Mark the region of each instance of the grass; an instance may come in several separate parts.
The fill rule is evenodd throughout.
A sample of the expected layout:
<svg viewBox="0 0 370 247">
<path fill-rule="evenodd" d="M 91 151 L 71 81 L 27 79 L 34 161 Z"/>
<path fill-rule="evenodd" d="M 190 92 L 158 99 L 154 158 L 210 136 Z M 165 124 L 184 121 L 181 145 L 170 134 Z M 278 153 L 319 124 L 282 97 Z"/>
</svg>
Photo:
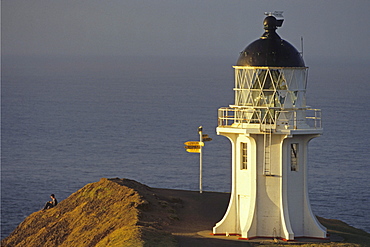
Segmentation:
<svg viewBox="0 0 370 247">
<path fill-rule="evenodd" d="M 99 246 L 110 247 L 126 246 L 143 247 L 169 247 L 178 245 L 172 233 L 162 230 L 168 226 L 176 225 L 192 231 L 211 227 L 215 219 L 224 212 L 224 206 L 219 202 L 227 203 L 228 195 L 224 193 L 205 193 L 201 195 L 195 192 L 164 189 L 153 189 L 132 180 L 124 179 L 107 179 L 103 178 L 99 182 L 88 184 L 61 202 L 54 208 L 36 212 L 27 217 L 9 236 L 1 241 L 1 246 L 7 247 L 40 246 L 79 247 Z M 338 220 L 326 219 L 318 217 L 319 221 L 327 228 L 329 234 L 341 236 L 344 240 L 343 242 L 299 244 L 293 242 L 263 243 L 263 246 L 298 246 L 303 247 L 336 246 L 340 247 L 355 246 L 361 247 L 370 246 L 370 234 Z M 203 237 L 202 243 L 209 247 L 209 241 L 217 243 Z M 210 208 L 214 208 L 219 205 L 217 213 L 208 212 Z M 247 242 L 244 246 L 259 246 L 260 244 Z M 201 223 L 201 226 L 195 226 L 195 223 Z M 217 242 L 221 247 L 224 242 Z"/>
</svg>

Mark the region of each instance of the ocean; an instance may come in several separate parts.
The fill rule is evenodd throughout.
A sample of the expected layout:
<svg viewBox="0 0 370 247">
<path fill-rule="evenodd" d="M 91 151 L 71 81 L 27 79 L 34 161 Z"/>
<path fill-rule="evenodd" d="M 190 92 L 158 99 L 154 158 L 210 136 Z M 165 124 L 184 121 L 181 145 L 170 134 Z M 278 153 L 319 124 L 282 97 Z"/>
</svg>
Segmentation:
<svg viewBox="0 0 370 247">
<path fill-rule="evenodd" d="M 185 152 L 183 142 L 199 139 L 197 128 L 203 125 L 203 132 L 214 140 L 206 143 L 203 154 L 203 191 L 230 192 L 231 174 L 231 149 L 229 141 L 225 137 L 216 135 L 218 109 L 234 102 L 234 73 L 232 67 L 237 58 L 167 57 L 2 57 L 1 115 L 1 238 L 8 236 L 28 215 L 41 209 L 52 192 L 61 201 L 88 183 L 99 181 L 103 177 L 116 177 L 133 179 L 152 187 L 191 190 L 199 190 L 199 155 Z M 353 226 L 370 232 L 370 168 L 370 135 L 368 115 L 370 102 L 369 61 L 359 61 L 352 64 L 346 64 L 333 61 L 305 62 L 310 67 L 307 94 L 307 104 L 315 108 L 322 109 L 324 134 L 310 142 L 309 153 L 309 195 L 314 213 L 322 217 L 341 220 Z"/>
</svg>

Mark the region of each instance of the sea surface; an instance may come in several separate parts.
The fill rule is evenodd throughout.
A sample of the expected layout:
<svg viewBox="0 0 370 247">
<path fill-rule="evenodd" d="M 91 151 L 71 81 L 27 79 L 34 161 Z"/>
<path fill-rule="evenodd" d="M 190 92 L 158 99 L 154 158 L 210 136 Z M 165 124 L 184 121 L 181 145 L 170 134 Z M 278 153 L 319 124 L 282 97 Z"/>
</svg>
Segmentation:
<svg viewBox="0 0 370 247">
<path fill-rule="evenodd" d="M 116 177 L 133 179 L 152 187 L 191 190 L 199 190 L 199 155 L 186 152 L 183 147 L 185 141 L 198 139 L 197 127 L 203 126 L 204 133 L 214 139 L 206 143 L 203 155 L 203 189 L 207 191 L 230 192 L 231 173 L 230 142 L 224 137 L 216 135 L 217 109 L 234 103 L 234 73 L 232 67 L 237 57 L 225 58 L 180 57 L 176 58 L 160 57 L 2 57 L 1 116 L 1 238 L 8 236 L 28 215 L 41 209 L 52 192 L 61 201 L 88 183 L 99 181 L 103 177 Z M 360 61 L 344 64 L 328 61 L 305 61 L 310 68 L 307 95 L 307 105 L 322 109 L 324 134 L 310 142 L 309 153 L 309 192 L 312 208 L 315 214 L 327 218 L 342 220 L 353 226 L 370 232 L 370 138 L 369 109 L 370 102 L 369 61 Z"/>
</svg>

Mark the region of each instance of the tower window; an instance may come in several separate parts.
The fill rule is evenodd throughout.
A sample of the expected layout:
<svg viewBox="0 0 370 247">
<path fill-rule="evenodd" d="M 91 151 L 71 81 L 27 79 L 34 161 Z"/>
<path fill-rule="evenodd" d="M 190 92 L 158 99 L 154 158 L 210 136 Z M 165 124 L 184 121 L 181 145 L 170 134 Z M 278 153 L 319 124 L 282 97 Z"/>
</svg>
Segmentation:
<svg viewBox="0 0 370 247">
<path fill-rule="evenodd" d="M 291 155 L 289 156 L 291 156 L 290 160 L 291 166 L 291 171 L 298 171 L 298 152 L 299 148 L 298 150 L 299 144 L 297 143 L 291 143 L 290 153 Z"/>
<path fill-rule="evenodd" d="M 241 169 L 247 169 L 248 158 L 247 153 L 247 143 L 241 143 Z"/>
</svg>

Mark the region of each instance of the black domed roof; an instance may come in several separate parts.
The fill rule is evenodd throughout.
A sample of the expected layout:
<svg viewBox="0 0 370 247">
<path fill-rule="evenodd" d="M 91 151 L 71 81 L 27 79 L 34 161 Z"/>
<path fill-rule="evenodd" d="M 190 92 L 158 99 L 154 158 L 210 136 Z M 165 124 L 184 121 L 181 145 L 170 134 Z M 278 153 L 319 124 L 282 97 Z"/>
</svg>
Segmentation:
<svg viewBox="0 0 370 247">
<path fill-rule="evenodd" d="M 264 25 L 265 33 L 257 40 L 253 42 L 244 49 L 241 53 L 239 57 L 236 66 L 257 66 L 280 67 L 305 67 L 303 59 L 300 53 L 288 42 L 280 38 L 280 36 L 276 33 L 276 29 L 282 25 L 283 20 L 278 20 L 273 16 L 267 16 L 264 21 Z"/>
</svg>

